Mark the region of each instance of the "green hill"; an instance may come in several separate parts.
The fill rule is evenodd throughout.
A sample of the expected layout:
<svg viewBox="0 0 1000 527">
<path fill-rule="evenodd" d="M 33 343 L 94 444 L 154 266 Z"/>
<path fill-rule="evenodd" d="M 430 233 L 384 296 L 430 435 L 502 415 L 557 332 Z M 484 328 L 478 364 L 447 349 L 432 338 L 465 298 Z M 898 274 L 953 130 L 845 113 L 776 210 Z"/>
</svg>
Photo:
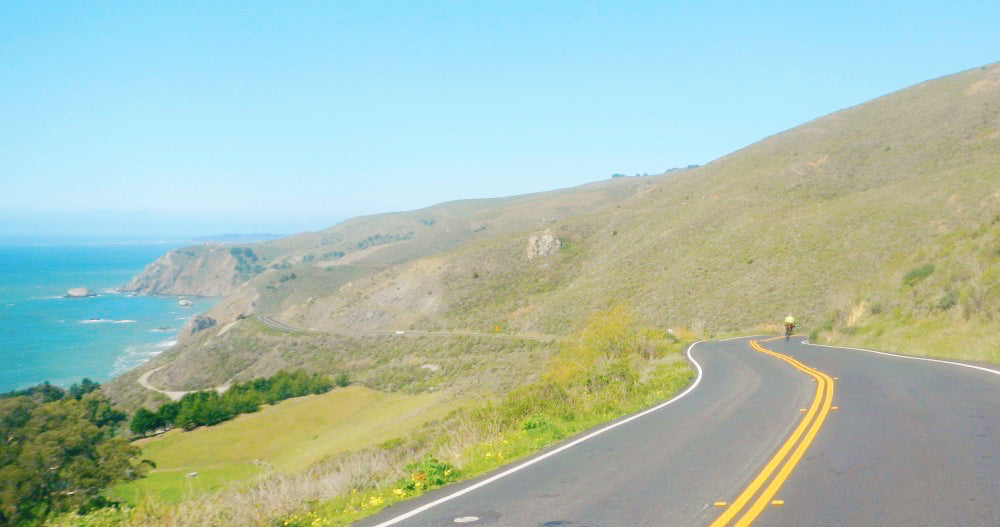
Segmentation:
<svg viewBox="0 0 1000 527">
<path fill-rule="evenodd" d="M 687 326 L 706 332 L 749 330 L 774 324 L 788 312 L 796 313 L 808 330 L 906 351 L 1000 362 L 994 320 L 1000 315 L 998 225 L 1000 218 L 1000 68 L 997 64 L 930 81 L 830 115 L 766 139 L 698 169 L 654 182 L 620 203 L 549 226 L 564 244 L 557 254 L 532 260 L 524 256 L 529 236 L 539 229 L 472 243 L 452 251 L 393 267 L 321 298 L 289 307 L 278 317 L 295 324 L 338 331 L 386 329 L 466 329 L 486 331 L 499 326 L 511 331 L 562 334 L 578 326 L 588 312 L 620 300 L 632 306 L 646 323 Z M 962 346 L 941 346 L 941 340 L 923 341 L 931 327 L 962 339 Z M 925 280 L 908 279 L 909 272 L 933 265 Z"/>
<path fill-rule="evenodd" d="M 367 375 L 372 370 L 329 357 L 345 346 L 327 343 L 332 338 L 371 339 L 376 332 L 423 330 L 562 335 L 578 328 L 589 312 L 623 301 L 646 326 L 687 327 L 704 334 L 770 329 L 790 311 L 798 316 L 804 329 L 820 339 L 866 344 L 911 353 L 1000 362 L 1000 294 L 1000 74 L 1000 65 L 995 64 L 930 81 L 832 114 L 768 138 L 699 168 L 649 178 L 619 178 L 574 189 L 509 198 L 449 203 L 417 211 L 356 218 L 326 230 L 249 246 L 256 261 L 228 246 L 223 256 L 242 261 L 247 280 L 229 278 L 233 291 L 210 314 L 219 324 L 182 340 L 179 346 L 143 368 L 167 365 L 151 378 L 165 389 L 215 386 L 236 377 L 271 373 L 280 366 L 314 363 Z M 276 359 L 274 341 L 293 339 L 288 333 L 261 339 L 269 331 L 251 320 L 262 313 L 316 335 L 296 334 L 296 346 Z M 517 340 L 491 343 L 489 353 L 503 355 Z M 418 341 L 400 338 L 393 349 L 404 356 Z M 125 387 L 137 372 L 118 380 L 118 390 L 139 397 L 136 387 Z M 547 237 L 554 253 L 532 258 Z"/>
</svg>

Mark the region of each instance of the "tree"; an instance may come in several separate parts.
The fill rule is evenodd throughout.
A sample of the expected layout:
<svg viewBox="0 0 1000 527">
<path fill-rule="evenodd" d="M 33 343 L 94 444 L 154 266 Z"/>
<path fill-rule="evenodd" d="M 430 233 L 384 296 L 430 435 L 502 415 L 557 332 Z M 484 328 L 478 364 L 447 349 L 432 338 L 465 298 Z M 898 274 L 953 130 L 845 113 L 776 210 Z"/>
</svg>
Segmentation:
<svg viewBox="0 0 1000 527">
<path fill-rule="evenodd" d="M 166 424 L 160 415 L 145 408 L 140 408 L 133 417 L 130 426 L 130 430 L 137 435 L 144 435 L 150 432 L 165 426 Z"/>
<path fill-rule="evenodd" d="M 133 462 L 141 451 L 122 439 L 113 437 L 113 428 L 120 415 L 99 392 L 91 391 L 78 400 L 72 397 L 52 401 L 24 396 L 0 399 L 0 483 L 0 524 L 38 523 L 49 514 L 72 510 L 98 497 L 102 490 L 117 481 L 139 477 L 142 465 Z"/>
<path fill-rule="evenodd" d="M 157 416 L 162 422 L 164 427 L 174 424 L 180 410 L 180 404 L 176 402 L 164 404 L 157 410 Z"/>
<path fill-rule="evenodd" d="M 88 378 L 84 378 L 79 384 L 72 384 L 67 394 L 77 400 L 79 400 L 85 395 L 99 389 L 100 385 L 97 383 L 92 381 Z"/>
<path fill-rule="evenodd" d="M 114 409 L 110 401 L 100 393 L 91 391 L 79 399 L 86 413 L 87 419 L 99 427 L 115 427 L 127 418 L 125 414 Z"/>
</svg>

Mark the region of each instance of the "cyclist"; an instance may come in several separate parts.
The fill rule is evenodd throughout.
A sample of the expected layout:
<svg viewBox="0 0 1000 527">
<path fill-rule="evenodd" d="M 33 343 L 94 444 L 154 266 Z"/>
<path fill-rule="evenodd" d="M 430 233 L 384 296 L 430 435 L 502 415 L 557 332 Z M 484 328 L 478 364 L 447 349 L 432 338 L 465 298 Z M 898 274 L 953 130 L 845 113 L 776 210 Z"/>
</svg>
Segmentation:
<svg viewBox="0 0 1000 527">
<path fill-rule="evenodd" d="M 789 314 L 784 320 L 786 341 L 788 341 L 794 329 L 796 321 L 793 315 Z"/>
</svg>

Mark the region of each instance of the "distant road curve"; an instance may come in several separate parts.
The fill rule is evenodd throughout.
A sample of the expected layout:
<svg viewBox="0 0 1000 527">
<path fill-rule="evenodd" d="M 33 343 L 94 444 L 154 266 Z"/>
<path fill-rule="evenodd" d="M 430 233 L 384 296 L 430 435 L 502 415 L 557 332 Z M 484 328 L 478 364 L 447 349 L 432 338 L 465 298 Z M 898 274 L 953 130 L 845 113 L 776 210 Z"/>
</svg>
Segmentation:
<svg viewBox="0 0 1000 527">
<path fill-rule="evenodd" d="M 138 378 L 137 382 L 145 389 L 166 395 L 169 398 L 173 401 L 177 401 L 187 394 L 205 390 L 187 391 L 170 391 L 160 389 L 152 385 L 149 381 L 149 377 L 157 371 L 158 371 L 166 366 L 160 366 L 144 373 Z M 231 385 L 231 381 L 212 389 L 219 393 L 224 393 Z"/>
<path fill-rule="evenodd" d="M 524 339 L 543 341 L 554 341 L 561 337 L 550 335 L 495 333 L 463 331 L 426 331 L 422 330 L 390 331 L 379 331 L 348 332 L 348 334 L 415 336 L 467 336 Z M 260 315 L 256 318 L 266 326 L 282 331 L 301 333 L 330 333 L 330 332 L 308 328 L 297 327 L 276 319 L 269 315 Z"/>
</svg>

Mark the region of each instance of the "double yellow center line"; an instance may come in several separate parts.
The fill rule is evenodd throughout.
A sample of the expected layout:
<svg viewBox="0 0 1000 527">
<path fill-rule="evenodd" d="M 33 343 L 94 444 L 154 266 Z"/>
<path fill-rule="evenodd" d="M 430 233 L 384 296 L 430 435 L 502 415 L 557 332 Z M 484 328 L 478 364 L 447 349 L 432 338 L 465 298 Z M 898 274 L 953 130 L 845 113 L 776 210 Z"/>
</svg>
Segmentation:
<svg viewBox="0 0 1000 527">
<path fill-rule="evenodd" d="M 821 427 L 832 406 L 834 387 L 834 380 L 826 374 L 803 364 L 792 357 L 763 348 L 756 340 L 751 340 L 750 345 L 754 350 L 776 357 L 815 378 L 817 384 L 814 399 L 804 417 L 790 436 L 762 470 L 746 488 L 710 526 L 719 527 L 730 525 L 737 527 L 750 525 L 769 504 L 805 453 Z M 740 513 L 744 513 L 735 523 L 730 524 Z M 743 511 L 749 503 L 749 508 Z"/>
</svg>

